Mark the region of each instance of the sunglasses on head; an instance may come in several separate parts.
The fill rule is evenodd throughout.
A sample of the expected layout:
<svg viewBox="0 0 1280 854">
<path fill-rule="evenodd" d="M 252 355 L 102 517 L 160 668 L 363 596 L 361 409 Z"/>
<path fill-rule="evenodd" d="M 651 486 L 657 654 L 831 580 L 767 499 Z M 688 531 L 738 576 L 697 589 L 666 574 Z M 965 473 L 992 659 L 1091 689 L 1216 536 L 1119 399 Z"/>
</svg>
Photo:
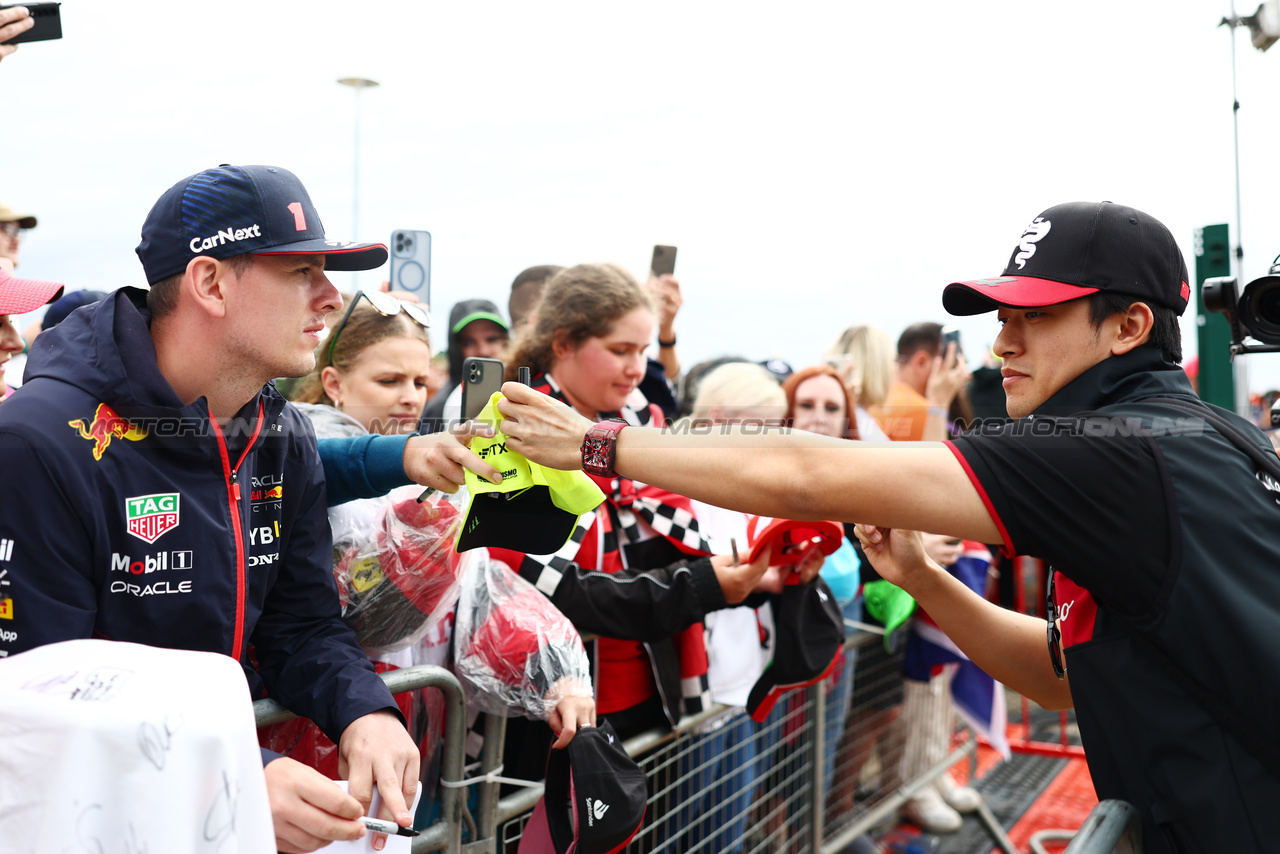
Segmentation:
<svg viewBox="0 0 1280 854">
<path fill-rule="evenodd" d="M 403 311 L 412 321 L 424 329 L 430 329 L 430 316 L 428 310 L 415 303 L 405 302 L 383 291 L 359 290 L 351 300 L 342 318 L 329 337 L 328 359 L 331 364 L 337 339 L 347 323 L 353 311 L 361 298 L 367 299 L 373 309 L 383 316 L 393 317 Z"/>
</svg>

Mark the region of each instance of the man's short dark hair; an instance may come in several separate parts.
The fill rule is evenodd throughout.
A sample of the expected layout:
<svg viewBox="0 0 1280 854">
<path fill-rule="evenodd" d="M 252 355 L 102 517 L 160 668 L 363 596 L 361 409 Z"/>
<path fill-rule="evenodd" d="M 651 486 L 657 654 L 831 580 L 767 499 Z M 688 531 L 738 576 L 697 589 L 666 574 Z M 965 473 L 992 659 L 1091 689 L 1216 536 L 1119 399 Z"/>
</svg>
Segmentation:
<svg viewBox="0 0 1280 854">
<path fill-rule="evenodd" d="M 897 348 L 898 360 L 904 362 L 908 360 L 917 352 L 925 349 L 931 357 L 938 355 L 941 349 L 942 333 L 942 325 L 931 322 L 922 322 L 911 325 L 905 329 L 898 340 Z"/>
<path fill-rule="evenodd" d="M 155 282 L 151 285 L 147 297 L 147 303 L 153 321 L 166 316 L 174 311 L 177 305 L 179 285 L 186 271 Z M 237 276 L 242 276 L 253 262 L 253 254 L 244 254 L 224 259 L 230 265 Z"/>
<path fill-rule="evenodd" d="M 523 270 L 513 281 L 511 287 L 512 292 L 528 282 L 543 282 L 565 268 L 558 265 L 538 265 Z"/>
<path fill-rule="evenodd" d="M 1142 345 L 1158 349 L 1165 360 L 1173 364 L 1180 364 L 1182 360 L 1182 346 L 1178 312 L 1173 309 L 1157 305 L 1121 293 L 1098 291 L 1088 297 L 1090 312 L 1090 323 L 1096 331 L 1108 318 L 1127 311 L 1134 302 L 1145 302 L 1153 312 L 1153 325 L 1147 341 Z"/>
<path fill-rule="evenodd" d="M 531 312 L 535 309 L 541 295 L 542 287 L 546 281 L 565 268 L 557 265 L 538 265 L 523 270 L 512 282 L 508 304 L 508 312 L 512 328 L 522 325 Z M 528 285 L 537 287 L 524 288 Z"/>
</svg>

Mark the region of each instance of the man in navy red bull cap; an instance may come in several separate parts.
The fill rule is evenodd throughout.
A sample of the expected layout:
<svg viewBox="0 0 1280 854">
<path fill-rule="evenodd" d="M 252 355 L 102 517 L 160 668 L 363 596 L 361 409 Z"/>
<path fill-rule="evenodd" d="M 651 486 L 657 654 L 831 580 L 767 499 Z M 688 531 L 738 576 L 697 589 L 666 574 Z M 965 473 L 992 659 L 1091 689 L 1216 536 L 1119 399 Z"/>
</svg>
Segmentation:
<svg viewBox="0 0 1280 854">
<path fill-rule="evenodd" d="M 976 665 L 1051 710 L 1074 706 L 1097 795 L 1131 802 L 1142 816 L 1146 852 L 1268 852 L 1280 835 L 1280 745 L 1273 712 L 1280 706 L 1280 553 L 1280 481 L 1269 441 L 1252 423 L 1199 401 L 1182 370 L 1178 320 L 1190 295 L 1186 266 L 1169 229 L 1140 210 L 1108 202 L 1075 202 L 1046 209 L 1021 232 L 1002 275 L 949 284 L 942 294 L 944 308 L 955 314 L 995 313 L 1001 328 L 995 339 L 1011 423 L 981 426 L 950 442 L 863 445 L 809 435 L 697 436 L 629 427 L 604 434 L 571 409 L 516 383 L 505 384 L 501 425 L 511 448 L 542 465 L 567 468 L 587 463 L 718 506 L 781 518 L 855 521 L 867 554 L 881 576 L 907 590 Z M 1041 557 L 1054 567 L 1043 620 L 1001 609 L 981 598 L 923 554 L 921 530 L 1004 546 L 1005 553 Z"/>
<path fill-rule="evenodd" d="M 162 195 L 143 225 L 138 253 L 151 289 L 122 288 L 41 334 L 32 346 L 24 389 L 0 406 L 0 468 L 7 482 L 22 483 L 28 498 L 7 505 L 0 521 L 0 657 L 58 641 L 91 637 L 222 653 L 242 662 L 251 688 L 312 719 L 337 746 L 350 796 L 312 769 L 288 758 L 263 755 L 278 849 L 303 852 L 366 834 L 361 822 L 376 785 L 384 805 L 382 816 L 408 826 L 420 759 L 391 696 L 338 611 L 323 471 L 310 424 L 275 391 L 272 378 L 310 372 L 326 315 L 343 304 L 326 271 L 375 269 L 388 258 L 384 245 L 332 242 L 299 178 L 275 166 L 222 166 L 185 178 Z"/>
</svg>

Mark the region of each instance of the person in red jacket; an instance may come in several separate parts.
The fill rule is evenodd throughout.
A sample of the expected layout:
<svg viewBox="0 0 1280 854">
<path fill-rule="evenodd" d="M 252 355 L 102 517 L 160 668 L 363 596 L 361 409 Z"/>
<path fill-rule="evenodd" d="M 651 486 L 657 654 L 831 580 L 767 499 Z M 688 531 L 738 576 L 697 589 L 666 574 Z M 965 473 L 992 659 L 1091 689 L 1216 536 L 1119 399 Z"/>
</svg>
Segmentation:
<svg viewBox="0 0 1280 854">
<path fill-rule="evenodd" d="M 598 510 L 584 516 L 567 544 L 554 555 L 539 556 L 493 549 L 493 555 L 507 562 L 538 589 L 582 631 L 600 635 L 590 644 L 597 685 L 597 709 L 624 739 L 653 728 L 672 728 L 683 714 L 698 711 L 707 701 L 707 661 L 701 619 L 709 612 L 740 603 L 759 586 L 768 568 L 766 555 L 754 564 L 736 564 L 730 555 L 711 555 L 687 497 L 628 478 L 595 478 L 607 498 Z M 513 377 L 521 366 L 533 369 L 532 386 L 565 402 L 593 422 L 619 417 L 629 424 L 662 426 L 663 413 L 636 391 L 646 372 L 646 351 L 654 337 L 655 315 L 649 294 L 627 272 L 608 264 L 588 264 L 561 270 L 547 283 L 534 322 L 516 340 L 506 368 Z M 534 733 L 513 737 L 509 728 L 507 772 L 537 779 L 545 762 L 546 744 Z M 775 572 L 768 577 L 780 587 L 782 577 Z"/>
</svg>

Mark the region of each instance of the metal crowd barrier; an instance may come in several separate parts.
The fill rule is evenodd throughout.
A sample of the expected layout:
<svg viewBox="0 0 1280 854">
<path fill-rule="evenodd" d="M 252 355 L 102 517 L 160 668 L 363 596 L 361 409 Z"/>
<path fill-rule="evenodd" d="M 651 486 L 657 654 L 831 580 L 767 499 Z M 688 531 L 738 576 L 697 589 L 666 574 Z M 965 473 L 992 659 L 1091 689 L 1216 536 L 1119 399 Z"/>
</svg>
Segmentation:
<svg viewBox="0 0 1280 854">
<path fill-rule="evenodd" d="M 1127 802 L 1116 800 L 1103 800 L 1095 807 L 1074 837 L 1064 854 L 1133 854 L 1142 854 L 1143 846 L 1141 821 L 1137 809 Z"/>
<path fill-rule="evenodd" d="M 436 666 L 420 665 L 379 674 L 394 695 L 422 688 L 437 688 L 444 694 L 447 709 L 441 775 L 441 819 L 412 840 L 412 851 L 416 854 L 429 851 L 444 851 L 455 854 L 463 850 L 461 839 L 464 817 L 465 789 L 449 786 L 449 782 L 460 783 L 463 777 L 466 718 L 465 700 L 457 677 L 447 670 Z M 293 719 L 295 715 L 270 698 L 254 702 L 256 724 L 260 727 Z M 475 824 L 467 815 L 467 825 Z M 502 753 L 499 743 L 498 756 Z"/>
<path fill-rule="evenodd" d="M 868 715 L 855 706 L 852 724 L 857 749 L 843 751 L 852 662 L 838 680 L 829 680 L 783 697 L 763 724 L 755 724 L 742 711 L 719 706 L 682 720 L 674 731 L 651 730 L 623 743 L 647 774 L 650 796 L 644 827 L 626 850 L 627 854 L 763 854 L 783 850 L 800 854 L 836 854 L 857 837 L 892 820 L 898 808 L 922 788 L 977 748 L 972 734 L 937 763 L 911 780 L 898 781 L 895 770 L 902 754 L 903 734 L 886 715 Z M 499 833 L 493 845 L 484 836 L 474 850 L 502 854 L 515 854 L 527 818 L 542 793 L 541 787 L 523 790 L 498 802 L 494 821 Z M 885 661 L 880 669 L 858 671 L 865 684 L 862 698 L 887 692 L 901 677 L 897 661 Z M 995 817 L 985 808 L 978 814 L 998 848 L 1017 854 Z M 846 640 L 845 656 L 855 657 L 861 647 L 881 642 L 881 636 L 857 631 Z M 845 801 L 831 798 L 840 781 L 861 789 Z"/>
<path fill-rule="evenodd" d="M 628 854 L 767 854 L 777 849 L 802 854 L 836 854 L 862 835 L 892 821 L 897 810 L 916 793 L 966 756 L 974 768 L 977 738 L 959 729 L 946 756 L 909 780 L 897 779 L 905 739 L 891 698 L 901 678 L 898 661 L 888 659 L 857 669 L 858 691 L 852 691 L 853 660 L 882 639 L 879 635 L 857 631 L 845 641 L 846 666 L 836 668 L 839 676 L 783 697 L 763 724 L 753 723 L 741 710 L 718 706 L 682 720 L 674 731 L 649 731 L 623 744 L 646 772 L 651 796 L 644 826 L 627 850 Z M 440 819 L 413 841 L 412 852 L 445 851 L 454 854 L 515 854 L 526 821 L 543 790 L 537 785 L 500 799 L 498 781 L 476 781 L 476 810 L 467 811 L 464 766 L 467 713 L 461 687 L 455 675 L 439 667 L 417 666 L 380 674 L 394 694 L 431 686 L 442 691 L 448 704 L 443 753 Z M 1108 802 L 1100 805 L 1068 850 L 1072 854 L 1100 854 L 1131 830 L 1128 814 Z M 507 720 L 488 715 L 477 777 L 500 772 Z M 994 815 L 984 806 L 977 814 L 998 849 L 1016 852 Z M 258 726 L 286 720 L 294 716 L 270 699 L 254 703 Z M 1140 852 L 1140 846 L 1114 850 Z"/>
</svg>

